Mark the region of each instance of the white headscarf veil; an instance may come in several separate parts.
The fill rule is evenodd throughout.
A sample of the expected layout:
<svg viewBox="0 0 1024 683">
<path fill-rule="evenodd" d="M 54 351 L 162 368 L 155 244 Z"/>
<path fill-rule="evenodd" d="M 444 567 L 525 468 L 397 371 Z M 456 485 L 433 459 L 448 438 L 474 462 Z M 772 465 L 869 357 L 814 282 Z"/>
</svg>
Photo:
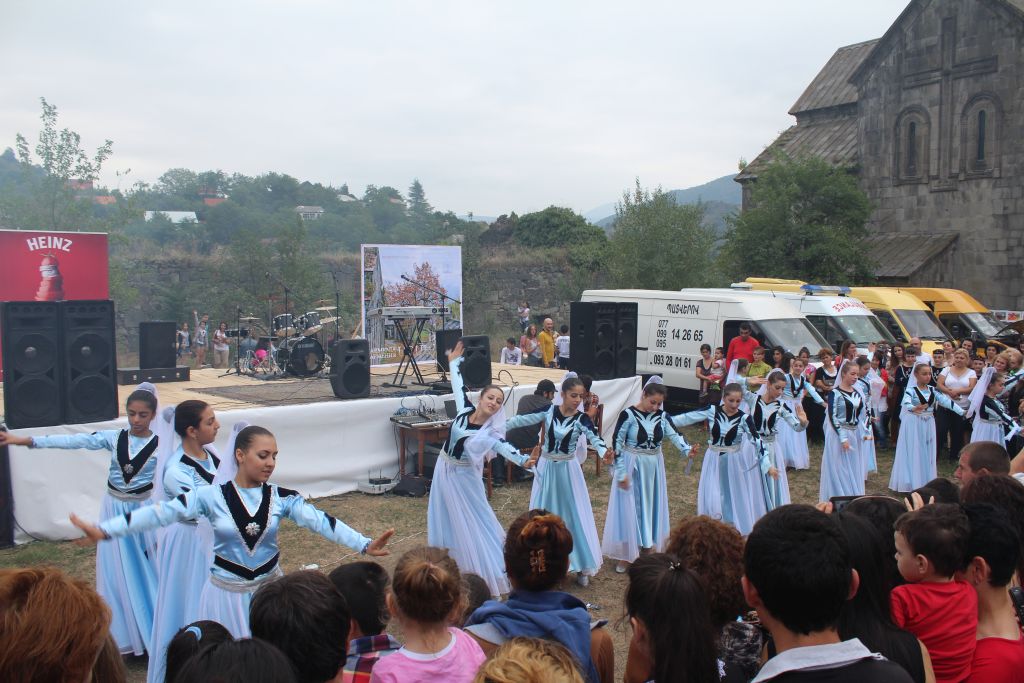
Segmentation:
<svg viewBox="0 0 1024 683">
<path fill-rule="evenodd" d="M 245 428 L 251 425 L 247 422 L 241 419 L 233 426 L 231 435 L 229 438 L 226 451 L 223 456 L 214 478 L 213 485 L 221 485 L 234 480 L 237 473 L 237 461 L 235 457 L 236 446 L 235 446 L 238 434 Z"/>
<path fill-rule="evenodd" d="M 969 418 L 975 415 L 979 410 L 986 395 L 991 382 L 995 375 L 995 368 L 991 366 L 987 366 L 983 371 L 981 376 L 969 395 L 968 400 L 970 404 L 965 414 L 965 418 Z"/>
<path fill-rule="evenodd" d="M 493 450 L 494 444 L 505 437 L 507 417 L 505 401 L 507 397 L 503 392 L 503 400 L 501 408 L 494 414 L 473 434 L 466 441 L 465 448 L 474 462 L 481 460 L 488 461 L 494 458 L 496 454 Z"/>
</svg>

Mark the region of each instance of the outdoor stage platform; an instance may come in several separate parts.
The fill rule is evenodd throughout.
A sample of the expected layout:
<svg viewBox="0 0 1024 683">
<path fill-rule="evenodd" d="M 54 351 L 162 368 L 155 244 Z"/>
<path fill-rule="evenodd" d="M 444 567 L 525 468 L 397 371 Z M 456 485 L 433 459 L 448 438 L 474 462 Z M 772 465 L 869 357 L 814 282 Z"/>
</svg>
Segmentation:
<svg viewBox="0 0 1024 683">
<path fill-rule="evenodd" d="M 191 381 L 156 384 L 161 405 L 174 405 L 191 398 L 205 401 L 215 408 L 221 428 L 214 446 L 223 448 L 234 424 L 242 421 L 267 427 L 276 435 L 280 452 L 274 482 L 314 498 L 354 491 L 358 482 L 374 477 L 396 477 L 398 470 L 398 436 L 390 419 L 399 409 L 433 409 L 443 414 L 445 396 L 427 394 L 429 388 L 408 383 L 405 388 L 382 387 L 394 377 L 394 368 L 376 367 L 371 370 L 371 398 L 337 400 L 327 378 L 291 378 L 264 380 L 207 368 L 191 372 Z M 80 535 L 66 518 L 71 511 L 97 519 L 110 463 L 110 454 L 105 451 L 73 451 L 11 447 L 10 454 L 18 542 L 28 542 L 32 537 L 50 540 L 75 538 Z M 550 379 L 557 384 L 565 372 L 561 370 L 492 364 L 493 382 L 506 388 L 506 412 L 511 417 L 521 395 L 532 393 L 540 379 Z M 613 416 L 639 399 L 641 386 L 640 377 L 596 381 L 593 390 L 601 397 L 606 416 Z M 123 417 L 114 421 L 11 431 L 19 435 L 70 434 L 126 427 Z M 610 439 L 615 419 L 604 420 L 604 439 Z M 120 386 L 119 393 L 123 416 L 123 402 L 134 386 Z M 437 372 L 423 373 L 427 383 L 441 379 Z M 435 367 L 424 362 L 422 370 Z"/>
</svg>

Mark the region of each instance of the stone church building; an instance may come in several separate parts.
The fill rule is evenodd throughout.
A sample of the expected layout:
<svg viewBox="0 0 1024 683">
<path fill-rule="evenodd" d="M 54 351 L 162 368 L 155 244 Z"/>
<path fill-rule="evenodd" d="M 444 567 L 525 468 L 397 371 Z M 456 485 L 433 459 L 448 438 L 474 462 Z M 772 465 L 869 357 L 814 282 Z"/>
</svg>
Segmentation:
<svg viewBox="0 0 1024 683">
<path fill-rule="evenodd" d="M 743 186 L 744 207 L 749 204 L 751 185 L 779 149 L 791 156 L 814 155 L 855 172 L 874 209 L 870 221 L 872 252 L 880 284 L 954 287 L 967 291 L 993 309 L 1024 309 L 1022 266 L 1024 262 L 1024 0 L 912 0 L 882 38 L 839 48 L 789 111 L 797 121 L 744 169 L 736 178 Z"/>
</svg>

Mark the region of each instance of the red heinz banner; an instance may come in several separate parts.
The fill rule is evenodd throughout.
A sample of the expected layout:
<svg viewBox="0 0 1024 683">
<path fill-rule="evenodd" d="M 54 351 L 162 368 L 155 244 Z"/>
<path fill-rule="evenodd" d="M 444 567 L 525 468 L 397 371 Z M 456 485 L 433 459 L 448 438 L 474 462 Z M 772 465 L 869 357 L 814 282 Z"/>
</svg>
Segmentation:
<svg viewBox="0 0 1024 683">
<path fill-rule="evenodd" d="M 3 257 L 0 272 L 0 301 L 47 301 L 109 299 L 108 254 L 107 233 L 95 233 L 12 230 L 0 230 L 0 253 Z"/>
</svg>

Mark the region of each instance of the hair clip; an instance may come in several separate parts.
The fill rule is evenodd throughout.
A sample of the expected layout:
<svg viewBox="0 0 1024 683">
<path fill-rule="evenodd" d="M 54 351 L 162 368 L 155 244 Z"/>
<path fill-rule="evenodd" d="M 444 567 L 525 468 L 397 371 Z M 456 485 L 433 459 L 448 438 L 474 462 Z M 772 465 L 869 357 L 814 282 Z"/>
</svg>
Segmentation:
<svg viewBox="0 0 1024 683">
<path fill-rule="evenodd" d="M 539 549 L 530 551 L 530 565 L 532 573 L 541 574 L 546 573 L 546 566 L 545 553 L 543 549 Z"/>
<path fill-rule="evenodd" d="M 192 633 L 195 637 L 197 641 L 201 641 L 202 635 L 201 629 L 197 626 L 192 625 L 186 628 L 186 632 Z"/>
<path fill-rule="evenodd" d="M 677 561 L 670 561 L 669 564 L 669 569 L 670 571 L 674 571 L 680 569 L 681 565 L 681 562 Z"/>
</svg>

